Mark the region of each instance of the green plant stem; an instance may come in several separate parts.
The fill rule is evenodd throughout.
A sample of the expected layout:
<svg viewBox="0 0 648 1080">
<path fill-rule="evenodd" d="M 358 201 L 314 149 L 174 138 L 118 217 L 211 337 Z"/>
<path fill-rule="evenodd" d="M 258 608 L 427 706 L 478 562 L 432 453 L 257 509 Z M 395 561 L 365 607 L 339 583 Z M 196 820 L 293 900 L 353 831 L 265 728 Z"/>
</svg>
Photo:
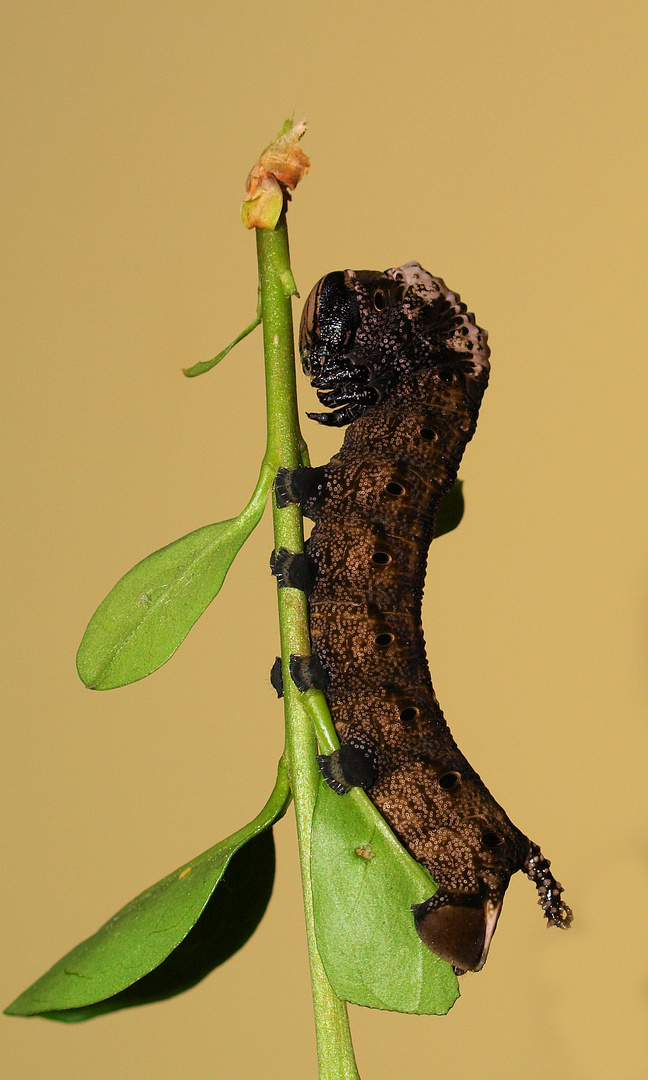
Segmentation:
<svg viewBox="0 0 648 1080">
<path fill-rule="evenodd" d="M 295 806 L 316 1029 L 320 1080 L 359 1080 L 350 1035 L 346 1006 L 334 993 L 327 979 L 316 945 L 310 872 L 310 847 L 311 825 L 319 781 L 316 738 L 301 695 L 288 675 L 290 654 L 304 655 L 310 652 L 307 603 L 303 592 L 289 588 L 280 588 L 278 596 L 286 727 L 286 756 Z M 265 459 L 291 469 L 307 462 L 307 452 L 300 432 L 297 411 L 291 299 L 284 284 L 291 278 L 286 220 L 283 214 L 274 231 L 257 229 L 257 247 L 262 305 L 266 380 L 268 440 Z M 294 504 L 278 510 L 273 496 L 274 549 L 284 547 L 293 553 L 303 550 L 302 512 Z"/>
</svg>

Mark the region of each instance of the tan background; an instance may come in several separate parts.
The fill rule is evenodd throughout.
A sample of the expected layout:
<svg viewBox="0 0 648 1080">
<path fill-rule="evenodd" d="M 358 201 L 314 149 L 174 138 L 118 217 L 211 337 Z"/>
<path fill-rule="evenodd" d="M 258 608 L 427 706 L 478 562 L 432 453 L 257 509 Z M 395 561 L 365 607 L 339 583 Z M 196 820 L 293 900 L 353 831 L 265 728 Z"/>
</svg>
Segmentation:
<svg viewBox="0 0 648 1080">
<path fill-rule="evenodd" d="M 179 368 L 212 355 L 250 319 L 255 303 L 255 243 L 237 219 L 245 176 L 256 155 L 292 110 L 311 121 L 304 145 L 314 162 L 290 213 L 293 266 L 304 297 L 319 275 L 336 268 L 383 268 L 415 258 L 460 292 L 491 335 L 494 375 L 463 470 L 468 510 L 460 530 L 432 549 L 424 622 L 435 684 L 456 738 L 516 822 L 544 846 L 576 912 L 571 933 L 546 932 L 529 882 L 514 879 L 486 970 L 462 980 L 463 998 L 445 1020 L 350 1010 L 362 1080 L 451 1076 L 456 1080 L 636 1079 L 645 1075 L 648 845 L 646 822 L 646 322 L 645 109 L 646 11 L 644 3 L 409 2 L 239 3 L 115 1 L 7 4 L 4 19 L 7 195 L 4 327 L 5 638 L 2 1003 L 6 1002 L 137 892 L 253 817 L 269 790 L 282 741 L 280 709 L 267 681 L 277 639 L 267 518 L 236 562 L 220 597 L 168 666 L 135 687 L 93 696 L 77 681 L 73 658 L 87 619 L 119 575 L 151 550 L 207 522 L 237 513 L 253 486 L 264 441 L 261 342 L 258 332 L 204 379 L 185 381 Z M 0 1073 L 12 1080 L 280 1078 L 315 1076 L 312 1020 L 292 818 L 277 829 L 279 874 L 270 910 L 248 947 L 197 988 L 170 1002 L 70 1027 L 40 1021 L 0 1020 Z M 341 436 L 307 426 L 314 461 L 327 460 Z M 302 380 L 302 405 L 314 402 Z"/>
</svg>

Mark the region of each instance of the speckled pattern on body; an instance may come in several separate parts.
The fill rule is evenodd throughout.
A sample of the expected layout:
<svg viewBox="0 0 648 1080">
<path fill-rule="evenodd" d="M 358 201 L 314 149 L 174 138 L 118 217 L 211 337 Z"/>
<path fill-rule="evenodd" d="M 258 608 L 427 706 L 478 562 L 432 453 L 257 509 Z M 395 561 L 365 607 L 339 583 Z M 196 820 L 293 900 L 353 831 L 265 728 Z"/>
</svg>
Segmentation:
<svg viewBox="0 0 648 1080">
<path fill-rule="evenodd" d="M 465 446 L 473 435 L 489 372 L 487 337 L 456 294 L 414 262 L 386 271 L 339 271 L 320 279 L 305 303 L 300 336 L 302 362 L 323 404 L 337 408 L 313 417 L 323 424 L 349 424 L 342 448 L 322 470 L 299 470 L 309 494 L 299 500 L 315 522 L 307 548 L 317 573 L 309 598 L 312 647 L 328 674 L 327 697 L 341 745 L 366 763 L 366 792 L 409 852 L 431 872 L 440 890 L 414 913 L 418 932 L 427 945 L 461 971 L 483 966 L 511 874 L 523 868 L 536 884 L 549 924 L 568 926 L 572 916 L 541 852 L 510 820 L 456 746 L 433 691 L 420 616 L 427 556 L 439 504 L 454 482 Z M 344 759 L 339 760 L 336 773 L 344 775 Z"/>
</svg>

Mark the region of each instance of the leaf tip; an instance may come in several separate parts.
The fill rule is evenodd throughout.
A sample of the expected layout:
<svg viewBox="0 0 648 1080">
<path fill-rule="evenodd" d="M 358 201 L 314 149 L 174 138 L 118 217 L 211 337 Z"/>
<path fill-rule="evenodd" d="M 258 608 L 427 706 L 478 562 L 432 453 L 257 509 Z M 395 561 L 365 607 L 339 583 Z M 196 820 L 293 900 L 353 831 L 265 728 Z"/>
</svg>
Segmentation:
<svg viewBox="0 0 648 1080">
<path fill-rule="evenodd" d="M 3 1015 L 12 1016 L 22 1016 L 27 1017 L 35 1014 L 39 1011 L 29 1007 L 29 989 L 22 993 L 13 1001 L 9 1005 L 3 1009 Z"/>
</svg>

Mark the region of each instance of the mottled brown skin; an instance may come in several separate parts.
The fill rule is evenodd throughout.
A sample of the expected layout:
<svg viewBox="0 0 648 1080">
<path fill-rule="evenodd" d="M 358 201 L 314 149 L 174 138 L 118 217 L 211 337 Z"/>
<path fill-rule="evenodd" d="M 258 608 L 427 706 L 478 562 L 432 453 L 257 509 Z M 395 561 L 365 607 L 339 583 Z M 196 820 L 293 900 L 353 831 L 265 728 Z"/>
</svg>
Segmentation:
<svg viewBox="0 0 648 1080">
<path fill-rule="evenodd" d="M 366 791 L 408 851 L 431 872 L 440 890 L 414 913 L 423 941 L 462 971 L 483 966 L 510 876 L 523 867 L 536 882 L 548 922 L 567 927 L 571 915 L 539 849 L 512 823 L 455 744 L 432 688 L 421 622 L 421 605 L 427 557 L 440 501 L 453 485 L 465 446 L 473 434 L 489 371 L 487 338 L 455 294 L 415 263 L 386 272 L 345 272 L 328 275 L 316 285 L 305 305 L 301 331 L 302 361 L 324 403 L 341 406 L 336 413 L 315 416 L 321 423 L 350 423 L 341 450 L 324 469 L 312 471 L 311 492 L 300 501 L 316 521 L 307 548 L 317 573 L 309 597 L 312 648 L 328 674 L 327 697 L 344 754 L 323 771 L 339 791 L 356 781 L 344 755 L 357 761 Z"/>
</svg>

